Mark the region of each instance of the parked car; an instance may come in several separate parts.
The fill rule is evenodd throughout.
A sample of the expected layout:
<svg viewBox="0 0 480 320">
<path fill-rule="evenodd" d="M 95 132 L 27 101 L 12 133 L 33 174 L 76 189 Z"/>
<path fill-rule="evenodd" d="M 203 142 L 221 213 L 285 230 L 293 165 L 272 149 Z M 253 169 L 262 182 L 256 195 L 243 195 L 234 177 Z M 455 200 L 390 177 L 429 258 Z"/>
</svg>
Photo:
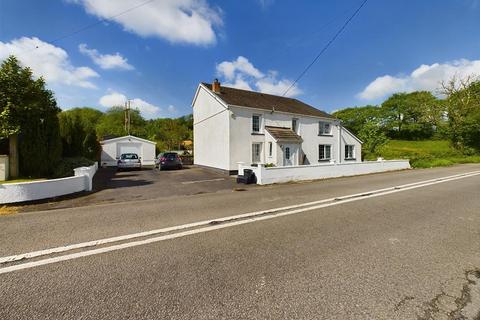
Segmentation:
<svg viewBox="0 0 480 320">
<path fill-rule="evenodd" d="M 140 170 L 142 166 L 141 163 L 141 159 L 137 154 L 133 153 L 124 153 L 126 154 L 121 154 L 117 162 L 117 170 L 130 169 L 136 169 Z"/>
<path fill-rule="evenodd" d="M 165 169 L 181 169 L 183 168 L 183 164 L 181 159 L 177 152 L 167 152 L 162 154 L 161 154 L 157 157 L 156 164 L 160 170 Z M 158 160 L 158 165 L 157 163 Z"/>
</svg>

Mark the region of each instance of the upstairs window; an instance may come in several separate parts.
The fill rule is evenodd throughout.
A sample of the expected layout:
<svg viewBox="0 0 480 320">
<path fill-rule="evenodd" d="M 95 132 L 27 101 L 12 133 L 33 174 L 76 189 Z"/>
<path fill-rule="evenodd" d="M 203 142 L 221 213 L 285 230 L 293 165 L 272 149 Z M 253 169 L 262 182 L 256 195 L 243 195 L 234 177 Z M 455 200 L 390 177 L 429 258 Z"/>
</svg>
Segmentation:
<svg viewBox="0 0 480 320">
<path fill-rule="evenodd" d="M 292 120 L 292 130 L 296 133 L 298 133 L 297 128 L 298 130 L 298 119 L 294 118 Z"/>
<path fill-rule="evenodd" d="M 328 122 L 319 122 L 319 135 L 331 135 L 331 124 Z"/>
<path fill-rule="evenodd" d="M 252 118 L 252 132 L 256 133 L 260 132 L 260 128 L 261 116 L 259 115 L 253 115 Z"/>
<path fill-rule="evenodd" d="M 355 159 L 355 146 L 353 145 L 345 145 L 345 159 Z"/>
<path fill-rule="evenodd" d="M 319 161 L 328 160 L 332 159 L 331 158 L 331 145 L 319 145 Z"/>
</svg>

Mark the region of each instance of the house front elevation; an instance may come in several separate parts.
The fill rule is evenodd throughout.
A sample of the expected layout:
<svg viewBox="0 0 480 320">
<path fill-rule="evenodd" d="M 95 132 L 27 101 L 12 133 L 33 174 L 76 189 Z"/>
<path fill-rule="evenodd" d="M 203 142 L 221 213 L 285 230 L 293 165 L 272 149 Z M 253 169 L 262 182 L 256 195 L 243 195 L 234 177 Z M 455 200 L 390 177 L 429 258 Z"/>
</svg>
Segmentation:
<svg viewBox="0 0 480 320">
<path fill-rule="evenodd" d="M 211 84 L 203 83 L 199 84 L 192 103 L 194 128 L 194 164 L 219 169 L 233 173 L 237 170 L 239 161 L 248 164 L 267 164 L 273 166 L 292 166 L 333 162 L 340 163 L 361 161 L 361 141 L 342 126 L 339 120 L 328 114 L 296 99 L 222 86 L 217 80 Z"/>
</svg>

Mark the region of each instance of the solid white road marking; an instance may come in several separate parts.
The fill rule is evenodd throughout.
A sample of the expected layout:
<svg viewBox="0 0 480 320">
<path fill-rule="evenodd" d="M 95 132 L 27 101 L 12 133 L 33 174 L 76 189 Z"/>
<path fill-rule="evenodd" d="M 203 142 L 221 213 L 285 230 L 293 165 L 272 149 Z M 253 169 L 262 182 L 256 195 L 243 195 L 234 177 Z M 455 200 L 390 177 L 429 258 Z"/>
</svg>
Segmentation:
<svg viewBox="0 0 480 320">
<path fill-rule="evenodd" d="M 379 189 L 378 192 L 373 191 L 340 197 L 316 201 L 287 207 L 282 207 L 286 210 L 293 208 L 298 208 L 317 203 L 318 205 L 309 206 L 305 208 L 282 212 L 272 215 L 261 215 L 267 213 L 276 213 L 282 208 L 260 211 L 255 214 L 251 213 L 211 220 L 206 223 L 234 220 L 236 221 L 226 222 L 222 224 L 195 229 L 152 238 L 115 245 L 46 259 L 0 268 L 0 274 L 26 269 L 48 264 L 104 253 L 156 242 L 178 238 L 200 233 L 241 225 L 258 221 L 267 220 L 275 218 L 338 205 L 342 204 L 405 191 L 469 177 L 480 175 L 480 171 L 476 171 L 469 173 L 434 179 L 389 188 Z M 112 238 L 88 242 L 91 243 L 104 244 L 112 241 L 112 239 L 129 239 L 140 237 L 139 234 L 154 234 L 153 232 L 159 233 L 159 230 L 168 230 L 173 231 L 204 225 L 204 221 L 195 223 L 134 234 Z M 21 259 L 12 260 L 11 258 L 25 256 L 22 258 L 39 256 L 38 252 L 44 252 L 61 248 L 81 248 L 85 243 L 34 252 L 17 256 L 6 257 L 1 259 L 3 261 L 17 261 Z M 246 217 L 248 219 L 240 220 L 235 220 Z M 62 251 L 53 251 L 50 253 L 57 253 Z"/>
<path fill-rule="evenodd" d="M 75 244 L 52 248 L 15 255 L 3 257 L 0 258 L 0 264 L 38 257 L 41 256 L 64 252 L 77 249 L 80 249 L 138 238 L 150 236 L 162 233 L 173 232 L 207 225 L 214 221 L 219 223 L 232 220 L 242 219 L 265 214 L 273 214 L 277 212 L 313 205 L 352 198 L 360 197 L 374 193 L 378 193 L 393 190 L 401 189 L 412 186 L 459 177 L 462 177 L 473 174 L 480 173 L 480 171 L 474 171 L 472 172 L 437 178 L 396 186 L 343 196 L 303 203 L 293 205 L 246 213 L 242 214 L 207 220 L 170 227 L 169 227 L 131 234 L 96 240 Z"/>
<path fill-rule="evenodd" d="M 181 182 L 183 184 L 189 184 L 200 183 L 207 182 L 222 181 L 226 179 L 224 178 L 217 178 L 215 179 L 199 180 L 197 180 Z"/>
</svg>

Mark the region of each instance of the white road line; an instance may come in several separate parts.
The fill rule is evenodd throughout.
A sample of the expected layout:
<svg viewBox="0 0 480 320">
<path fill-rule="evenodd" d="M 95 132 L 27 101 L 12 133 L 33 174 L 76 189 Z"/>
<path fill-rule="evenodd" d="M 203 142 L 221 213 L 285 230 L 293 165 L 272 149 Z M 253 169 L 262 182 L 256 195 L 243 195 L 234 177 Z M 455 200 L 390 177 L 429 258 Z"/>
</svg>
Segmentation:
<svg viewBox="0 0 480 320">
<path fill-rule="evenodd" d="M 438 179 L 434 181 L 422 184 L 416 184 L 406 187 L 368 195 L 361 197 L 351 198 L 334 202 L 284 212 L 274 215 L 252 217 L 248 219 L 229 222 L 223 224 L 196 229 L 157 237 L 110 246 L 81 252 L 25 263 L 8 267 L 0 268 L 0 274 L 12 272 L 54 263 L 105 253 L 124 249 L 153 243 L 187 236 L 232 227 L 259 221 L 267 220 L 319 209 L 356 201 L 382 196 L 414 189 L 469 177 L 480 175 L 480 171 L 476 173 L 449 178 Z"/>
<path fill-rule="evenodd" d="M 60 253 L 72 250 L 88 248 L 94 246 L 102 245 L 144 237 L 151 236 L 163 233 L 180 231 L 184 230 L 208 225 L 213 222 L 221 223 L 234 220 L 250 218 L 267 214 L 274 214 L 282 211 L 321 204 L 335 201 L 335 204 L 343 203 L 349 199 L 357 199 L 359 196 L 365 198 L 373 194 L 386 194 L 385 191 L 393 191 L 406 190 L 411 187 L 429 185 L 429 183 L 436 183 L 449 181 L 453 179 L 462 178 L 480 174 L 480 170 L 471 172 L 427 180 L 396 186 L 332 198 L 303 203 L 242 214 L 207 220 L 181 225 L 142 232 L 80 243 L 52 248 L 15 255 L 3 257 L 0 258 L 0 264 L 34 258 L 46 255 Z M 274 216 L 280 216 L 278 213 Z"/>
<path fill-rule="evenodd" d="M 224 178 L 218 178 L 214 179 L 200 180 L 189 181 L 181 182 L 183 184 L 191 184 L 207 182 L 222 181 L 226 179 Z"/>
</svg>

